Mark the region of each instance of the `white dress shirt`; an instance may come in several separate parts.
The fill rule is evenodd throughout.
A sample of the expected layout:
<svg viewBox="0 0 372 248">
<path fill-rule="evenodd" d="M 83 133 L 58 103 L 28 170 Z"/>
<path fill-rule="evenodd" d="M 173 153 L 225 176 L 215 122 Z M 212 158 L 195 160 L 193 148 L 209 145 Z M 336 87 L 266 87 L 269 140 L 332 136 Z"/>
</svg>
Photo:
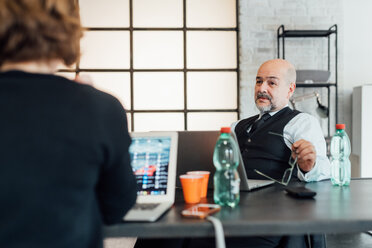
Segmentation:
<svg viewBox="0 0 372 248">
<path fill-rule="evenodd" d="M 298 178 L 303 181 L 308 182 L 314 181 L 318 181 L 330 178 L 330 163 L 326 153 L 326 143 L 323 134 L 322 130 L 318 121 L 315 117 L 309 114 L 305 113 L 301 113 L 297 115 L 286 124 L 283 131 L 284 141 L 288 148 L 291 150 L 291 144 L 301 139 L 308 141 L 315 147 L 316 155 L 316 161 L 314 166 L 308 173 L 303 173 L 298 167 Z M 232 130 L 234 130 L 236 125 L 239 121 L 232 124 Z M 268 112 L 271 116 L 275 115 L 278 111 L 274 112 Z M 249 132 L 250 128 L 246 131 Z M 261 118 L 261 115 L 258 117 Z"/>
</svg>

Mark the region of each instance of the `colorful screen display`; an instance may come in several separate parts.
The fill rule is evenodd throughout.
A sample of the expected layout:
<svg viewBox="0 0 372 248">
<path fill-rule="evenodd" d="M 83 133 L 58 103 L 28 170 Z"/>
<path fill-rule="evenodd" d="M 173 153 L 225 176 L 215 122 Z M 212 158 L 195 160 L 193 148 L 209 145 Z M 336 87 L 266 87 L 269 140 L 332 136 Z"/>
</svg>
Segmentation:
<svg viewBox="0 0 372 248">
<path fill-rule="evenodd" d="M 132 169 L 137 181 L 138 187 L 137 195 L 163 195 L 167 193 L 168 169 L 169 165 L 171 138 L 169 137 L 132 137 L 132 143 L 129 150 L 130 154 Z"/>
</svg>

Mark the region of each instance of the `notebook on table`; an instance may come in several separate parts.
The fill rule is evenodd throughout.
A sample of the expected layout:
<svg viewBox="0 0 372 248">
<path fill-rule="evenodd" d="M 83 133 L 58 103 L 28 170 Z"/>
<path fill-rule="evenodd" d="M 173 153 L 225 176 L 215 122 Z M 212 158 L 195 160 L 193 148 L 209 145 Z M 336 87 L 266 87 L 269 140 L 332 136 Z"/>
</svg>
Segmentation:
<svg viewBox="0 0 372 248">
<path fill-rule="evenodd" d="M 178 136 L 177 132 L 131 132 L 132 143 L 129 149 L 132 169 L 137 181 L 137 198 L 135 206 L 124 216 L 124 221 L 155 221 L 173 205 L 175 196 L 176 165 L 177 159 L 177 152 Z"/>
<path fill-rule="evenodd" d="M 213 162 L 213 154 L 215 145 L 220 134 L 220 131 L 180 131 L 178 134 L 178 143 L 177 174 L 177 178 L 181 175 L 186 173 L 187 171 L 198 170 L 206 170 L 211 172 L 208 184 L 208 189 L 213 189 L 213 176 L 215 172 L 215 168 Z M 243 160 L 239 152 L 239 161 L 238 172 L 241 180 L 240 187 L 240 191 L 247 191 L 273 184 L 273 181 L 269 180 L 248 179 L 246 173 Z M 181 187 L 179 179 L 177 182 L 177 187 Z"/>
</svg>

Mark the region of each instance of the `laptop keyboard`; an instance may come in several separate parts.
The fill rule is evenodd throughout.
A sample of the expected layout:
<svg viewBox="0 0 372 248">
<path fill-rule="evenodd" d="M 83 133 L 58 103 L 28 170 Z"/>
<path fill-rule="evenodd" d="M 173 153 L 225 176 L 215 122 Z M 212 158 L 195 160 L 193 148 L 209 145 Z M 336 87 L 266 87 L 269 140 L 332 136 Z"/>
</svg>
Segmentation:
<svg viewBox="0 0 372 248">
<path fill-rule="evenodd" d="M 138 203 L 134 205 L 132 209 L 135 210 L 151 210 L 155 208 L 160 204 L 156 203 L 142 203 L 140 204 Z"/>
</svg>

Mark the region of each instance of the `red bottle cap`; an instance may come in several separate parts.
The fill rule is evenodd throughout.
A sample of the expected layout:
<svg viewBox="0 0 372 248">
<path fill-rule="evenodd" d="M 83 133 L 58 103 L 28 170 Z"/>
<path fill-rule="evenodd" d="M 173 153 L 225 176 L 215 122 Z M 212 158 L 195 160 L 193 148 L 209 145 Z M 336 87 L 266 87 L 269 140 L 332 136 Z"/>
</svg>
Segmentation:
<svg viewBox="0 0 372 248">
<path fill-rule="evenodd" d="M 221 127 L 221 133 L 230 133 L 231 131 L 230 127 Z"/>
<path fill-rule="evenodd" d="M 345 124 L 336 124 L 336 129 L 339 129 L 337 130 L 341 129 L 345 129 Z"/>
</svg>

